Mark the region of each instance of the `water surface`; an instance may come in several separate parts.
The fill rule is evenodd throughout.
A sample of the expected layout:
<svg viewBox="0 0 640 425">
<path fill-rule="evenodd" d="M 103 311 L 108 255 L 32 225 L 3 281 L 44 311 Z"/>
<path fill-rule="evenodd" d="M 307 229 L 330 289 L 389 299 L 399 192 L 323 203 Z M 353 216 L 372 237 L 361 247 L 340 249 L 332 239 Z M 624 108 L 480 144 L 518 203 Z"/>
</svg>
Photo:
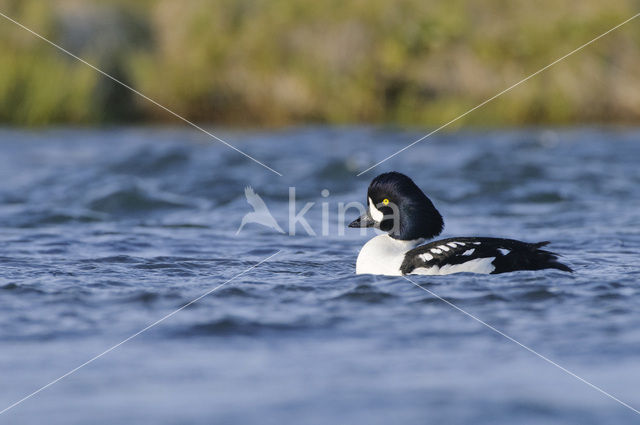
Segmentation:
<svg viewBox="0 0 640 425">
<path fill-rule="evenodd" d="M 276 252 L 280 254 L 1 416 L 1 424 L 87 424 L 333 423 L 562 424 L 638 423 L 638 415 L 401 278 L 354 276 L 355 255 L 366 239 L 351 229 L 342 234 L 337 204 L 365 200 L 366 186 L 377 173 L 396 169 L 411 176 L 430 196 L 446 220 L 445 236 L 502 236 L 532 241 L 553 240 L 551 248 L 576 270 L 573 275 L 551 270 L 488 276 L 466 274 L 415 278 L 418 283 L 636 408 L 640 408 L 640 301 L 638 257 L 640 250 L 640 131 L 593 129 L 463 132 L 435 135 L 362 176 L 355 175 L 423 134 L 395 129 L 317 127 L 271 132 L 221 132 L 217 134 L 282 173 L 281 178 L 214 141 L 190 130 L 133 128 L 97 130 L 0 131 L 0 410 Z M 317 236 L 310 236 L 300 225 L 293 237 L 251 223 L 236 235 L 242 216 L 251 210 L 243 194 L 246 185 L 252 185 L 287 232 L 289 187 L 295 187 L 298 212 L 306 202 L 315 202 L 306 217 Z M 328 205 L 329 235 L 322 235 L 322 202 Z"/>
</svg>

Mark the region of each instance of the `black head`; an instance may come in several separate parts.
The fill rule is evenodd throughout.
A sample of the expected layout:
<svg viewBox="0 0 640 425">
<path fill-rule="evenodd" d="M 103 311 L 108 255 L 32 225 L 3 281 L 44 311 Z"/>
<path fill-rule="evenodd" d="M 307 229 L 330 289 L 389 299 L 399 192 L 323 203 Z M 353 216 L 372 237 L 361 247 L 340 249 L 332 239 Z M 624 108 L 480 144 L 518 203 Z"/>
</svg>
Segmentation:
<svg viewBox="0 0 640 425">
<path fill-rule="evenodd" d="M 440 234 L 444 226 L 442 217 L 430 200 L 410 178 L 403 174 L 396 172 L 388 172 L 380 175 L 373 179 L 368 189 L 367 204 L 367 213 L 352 222 L 348 227 L 374 227 L 388 232 L 391 237 L 402 240 L 430 239 Z"/>
</svg>

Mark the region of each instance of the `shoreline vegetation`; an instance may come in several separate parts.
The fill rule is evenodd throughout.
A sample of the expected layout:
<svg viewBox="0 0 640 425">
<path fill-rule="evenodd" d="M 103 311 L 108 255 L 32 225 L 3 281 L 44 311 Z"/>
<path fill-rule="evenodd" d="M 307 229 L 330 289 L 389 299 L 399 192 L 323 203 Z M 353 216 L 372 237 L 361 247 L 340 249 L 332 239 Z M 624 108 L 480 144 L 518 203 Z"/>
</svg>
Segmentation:
<svg viewBox="0 0 640 425">
<path fill-rule="evenodd" d="M 637 13 L 633 0 L 608 0 L 514 2 L 506 0 L 471 2 L 459 0 L 337 1 L 311 2 L 300 0 L 195 0 L 187 2 L 168 0 L 105 0 L 88 3 L 80 0 L 0 0 L 0 11 L 192 121 L 226 125 L 275 126 L 302 124 L 392 123 L 401 125 L 440 126 Z M 0 124 L 17 126 L 176 123 L 176 118 L 8 21 L 0 17 Z M 596 123 L 637 124 L 640 120 L 640 17 L 481 108 L 453 125 L 483 126 Z"/>
</svg>

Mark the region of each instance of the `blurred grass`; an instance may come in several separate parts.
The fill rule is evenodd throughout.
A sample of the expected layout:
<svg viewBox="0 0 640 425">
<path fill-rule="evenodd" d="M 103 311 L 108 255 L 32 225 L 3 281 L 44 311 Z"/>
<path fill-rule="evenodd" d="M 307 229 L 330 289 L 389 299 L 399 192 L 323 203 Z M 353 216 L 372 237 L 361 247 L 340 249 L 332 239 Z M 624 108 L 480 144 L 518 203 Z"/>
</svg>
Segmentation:
<svg viewBox="0 0 640 425">
<path fill-rule="evenodd" d="M 393 122 L 400 124 L 440 125 L 458 115 L 640 11 L 640 4 L 633 0 L 532 1 L 519 3 L 507 0 L 464 1 L 460 0 L 368 0 L 311 2 L 299 0 L 138 0 L 134 2 L 119 0 L 0 0 L 1 11 L 191 120 L 242 125 L 282 125 L 302 122 L 325 123 Z M 553 124 L 603 122 L 637 123 L 640 118 L 640 18 L 634 21 L 466 117 L 457 124 L 490 125 Z M 169 122 L 175 118 L 0 17 L 0 123 L 13 125 L 94 124 L 113 122 Z"/>
</svg>

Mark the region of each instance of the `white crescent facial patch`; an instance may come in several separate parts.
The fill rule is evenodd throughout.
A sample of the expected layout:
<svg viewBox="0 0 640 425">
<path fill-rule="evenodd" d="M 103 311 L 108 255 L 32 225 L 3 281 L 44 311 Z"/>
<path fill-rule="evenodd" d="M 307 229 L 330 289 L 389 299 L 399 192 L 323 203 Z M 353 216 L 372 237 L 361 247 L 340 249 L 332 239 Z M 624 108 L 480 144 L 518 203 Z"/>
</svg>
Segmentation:
<svg viewBox="0 0 640 425">
<path fill-rule="evenodd" d="M 369 211 L 372 218 L 377 222 L 381 222 L 384 216 L 384 214 L 379 210 L 376 207 L 371 199 L 372 198 L 368 198 Z"/>
</svg>

